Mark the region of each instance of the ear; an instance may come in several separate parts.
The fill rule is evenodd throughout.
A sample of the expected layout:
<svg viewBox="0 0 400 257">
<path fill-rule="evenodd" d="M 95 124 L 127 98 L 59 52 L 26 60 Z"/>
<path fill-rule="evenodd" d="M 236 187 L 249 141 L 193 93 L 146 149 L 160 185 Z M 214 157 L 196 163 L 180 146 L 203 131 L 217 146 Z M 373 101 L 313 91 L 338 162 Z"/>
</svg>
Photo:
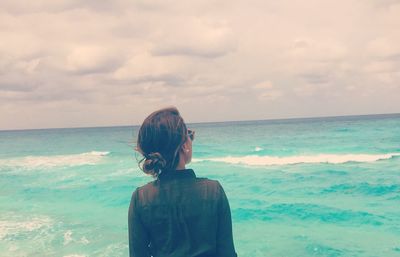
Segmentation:
<svg viewBox="0 0 400 257">
<path fill-rule="evenodd" d="M 182 152 L 186 154 L 187 153 L 190 151 L 188 141 L 187 141 L 182 145 L 181 150 Z"/>
</svg>

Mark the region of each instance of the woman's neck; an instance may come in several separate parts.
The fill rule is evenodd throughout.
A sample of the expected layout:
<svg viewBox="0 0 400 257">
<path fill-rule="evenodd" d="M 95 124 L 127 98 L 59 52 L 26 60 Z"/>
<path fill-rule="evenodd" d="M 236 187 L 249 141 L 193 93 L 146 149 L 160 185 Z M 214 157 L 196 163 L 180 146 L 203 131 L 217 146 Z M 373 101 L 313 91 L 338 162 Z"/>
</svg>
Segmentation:
<svg viewBox="0 0 400 257">
<path fill-rule="evenodd" d="M 182 170 L 186 169 L 185 164 L 181 165 L 178 165 L 176 168 L 176 170 Z"/>
<path fill-rule="evenodd" d="M 176 168 L 176 170 L 182 170 L 186 169 L 185 165 L 186 165 L 185 157 L 180 153 L 180 155 L 179 162 Z"/>
</svg>

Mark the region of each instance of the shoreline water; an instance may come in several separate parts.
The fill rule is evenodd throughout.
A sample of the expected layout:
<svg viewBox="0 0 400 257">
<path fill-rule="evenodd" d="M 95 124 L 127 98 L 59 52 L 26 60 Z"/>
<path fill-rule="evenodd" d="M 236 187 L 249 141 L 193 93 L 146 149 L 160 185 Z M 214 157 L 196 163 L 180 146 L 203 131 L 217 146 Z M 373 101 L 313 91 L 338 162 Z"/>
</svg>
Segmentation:
<svg viewBox="0 0 400 257">
<path fill-rule="evenodd" d="M 306 257 L 311 256 L 339 257 L 344 256 L 373 257 L 377 256 L 398 257 L 400 246 L 400 175 L 399 171 L 400 163 L 400 116 L 379 118 L 371 117 L 270 122 L 266 121 L 259 122 L 190 124 L 196 131 L 196 139 L 194 143 L 194 160 L 188 167 L 193 168 L 198 176 L 219 180 L 224 187 L 231 204 L 235 244 L 238 254 L 243 257 L 286 256 Z M 133 144 L 137 131 L 134 127 L 109 127 L 111 128 L 61 129 L 0 133 L 0 251 L 6 256 L 20 257 L 29 256 L 127 256 L 128 250 L 127 227 L 127 213 L 130 197 L 134 189 L 152 180 L 137 168 Z M 246 156 L 258 156 L 253 161 Z M 375 244 L 376 238 L 380 238 L 380 244 Z M 280 165 L 268 165 L 275 162 Z"/>
</svg>

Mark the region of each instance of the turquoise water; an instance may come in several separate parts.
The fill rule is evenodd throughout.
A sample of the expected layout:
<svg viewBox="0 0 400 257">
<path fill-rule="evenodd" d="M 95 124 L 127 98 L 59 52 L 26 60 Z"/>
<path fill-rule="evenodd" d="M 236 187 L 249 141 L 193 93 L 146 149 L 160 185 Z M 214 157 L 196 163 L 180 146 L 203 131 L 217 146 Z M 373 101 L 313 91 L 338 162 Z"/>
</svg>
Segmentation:
<svg viewBox="0 0 400 257">
<path fill-rule="evenodd" d="M 278 257 L 328 256 L 333 257 L 346 256 L 385 257 L 400 256 L 400 115 L 369 116 L 217 123 L 189 124 L 196 132 L 193 161 L 188 167 L 193 168 L 198 176 L 218 179 L 224 187 L 231 204 L 235 244 L 239 257 L 271 256 Z M 139 172 L 133 150 L 134 142 L 138 127 L 111 127 L 107 128 L 62 129 L 19 131 L 0 131 L 0 256 L 128 256 L 127 225 L 127 211 L 132 191 L 152 179 Z"/>
</svg>

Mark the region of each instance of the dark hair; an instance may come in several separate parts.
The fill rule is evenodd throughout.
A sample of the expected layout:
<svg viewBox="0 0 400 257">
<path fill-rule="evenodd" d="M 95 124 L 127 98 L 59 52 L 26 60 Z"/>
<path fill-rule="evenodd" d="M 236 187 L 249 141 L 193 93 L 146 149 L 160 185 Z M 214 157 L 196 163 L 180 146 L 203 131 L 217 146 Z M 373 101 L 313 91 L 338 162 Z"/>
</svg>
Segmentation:
<svg viewBox="0 0 400 257">
<path fill-rule="evenodd" d="M 144 157 L 139 163 L 140 168 L 147 174 L 157 177 L 162 172 L 168 170 L 175 170 L 179 162 L 179 150 L 186 140 L 187 136 L 187 128 L 184 121 L 176 107 L 169 107 L 151 113 L 143 122 L 139 130 L 137 144 L 137 149 Z"/>
</svg>

